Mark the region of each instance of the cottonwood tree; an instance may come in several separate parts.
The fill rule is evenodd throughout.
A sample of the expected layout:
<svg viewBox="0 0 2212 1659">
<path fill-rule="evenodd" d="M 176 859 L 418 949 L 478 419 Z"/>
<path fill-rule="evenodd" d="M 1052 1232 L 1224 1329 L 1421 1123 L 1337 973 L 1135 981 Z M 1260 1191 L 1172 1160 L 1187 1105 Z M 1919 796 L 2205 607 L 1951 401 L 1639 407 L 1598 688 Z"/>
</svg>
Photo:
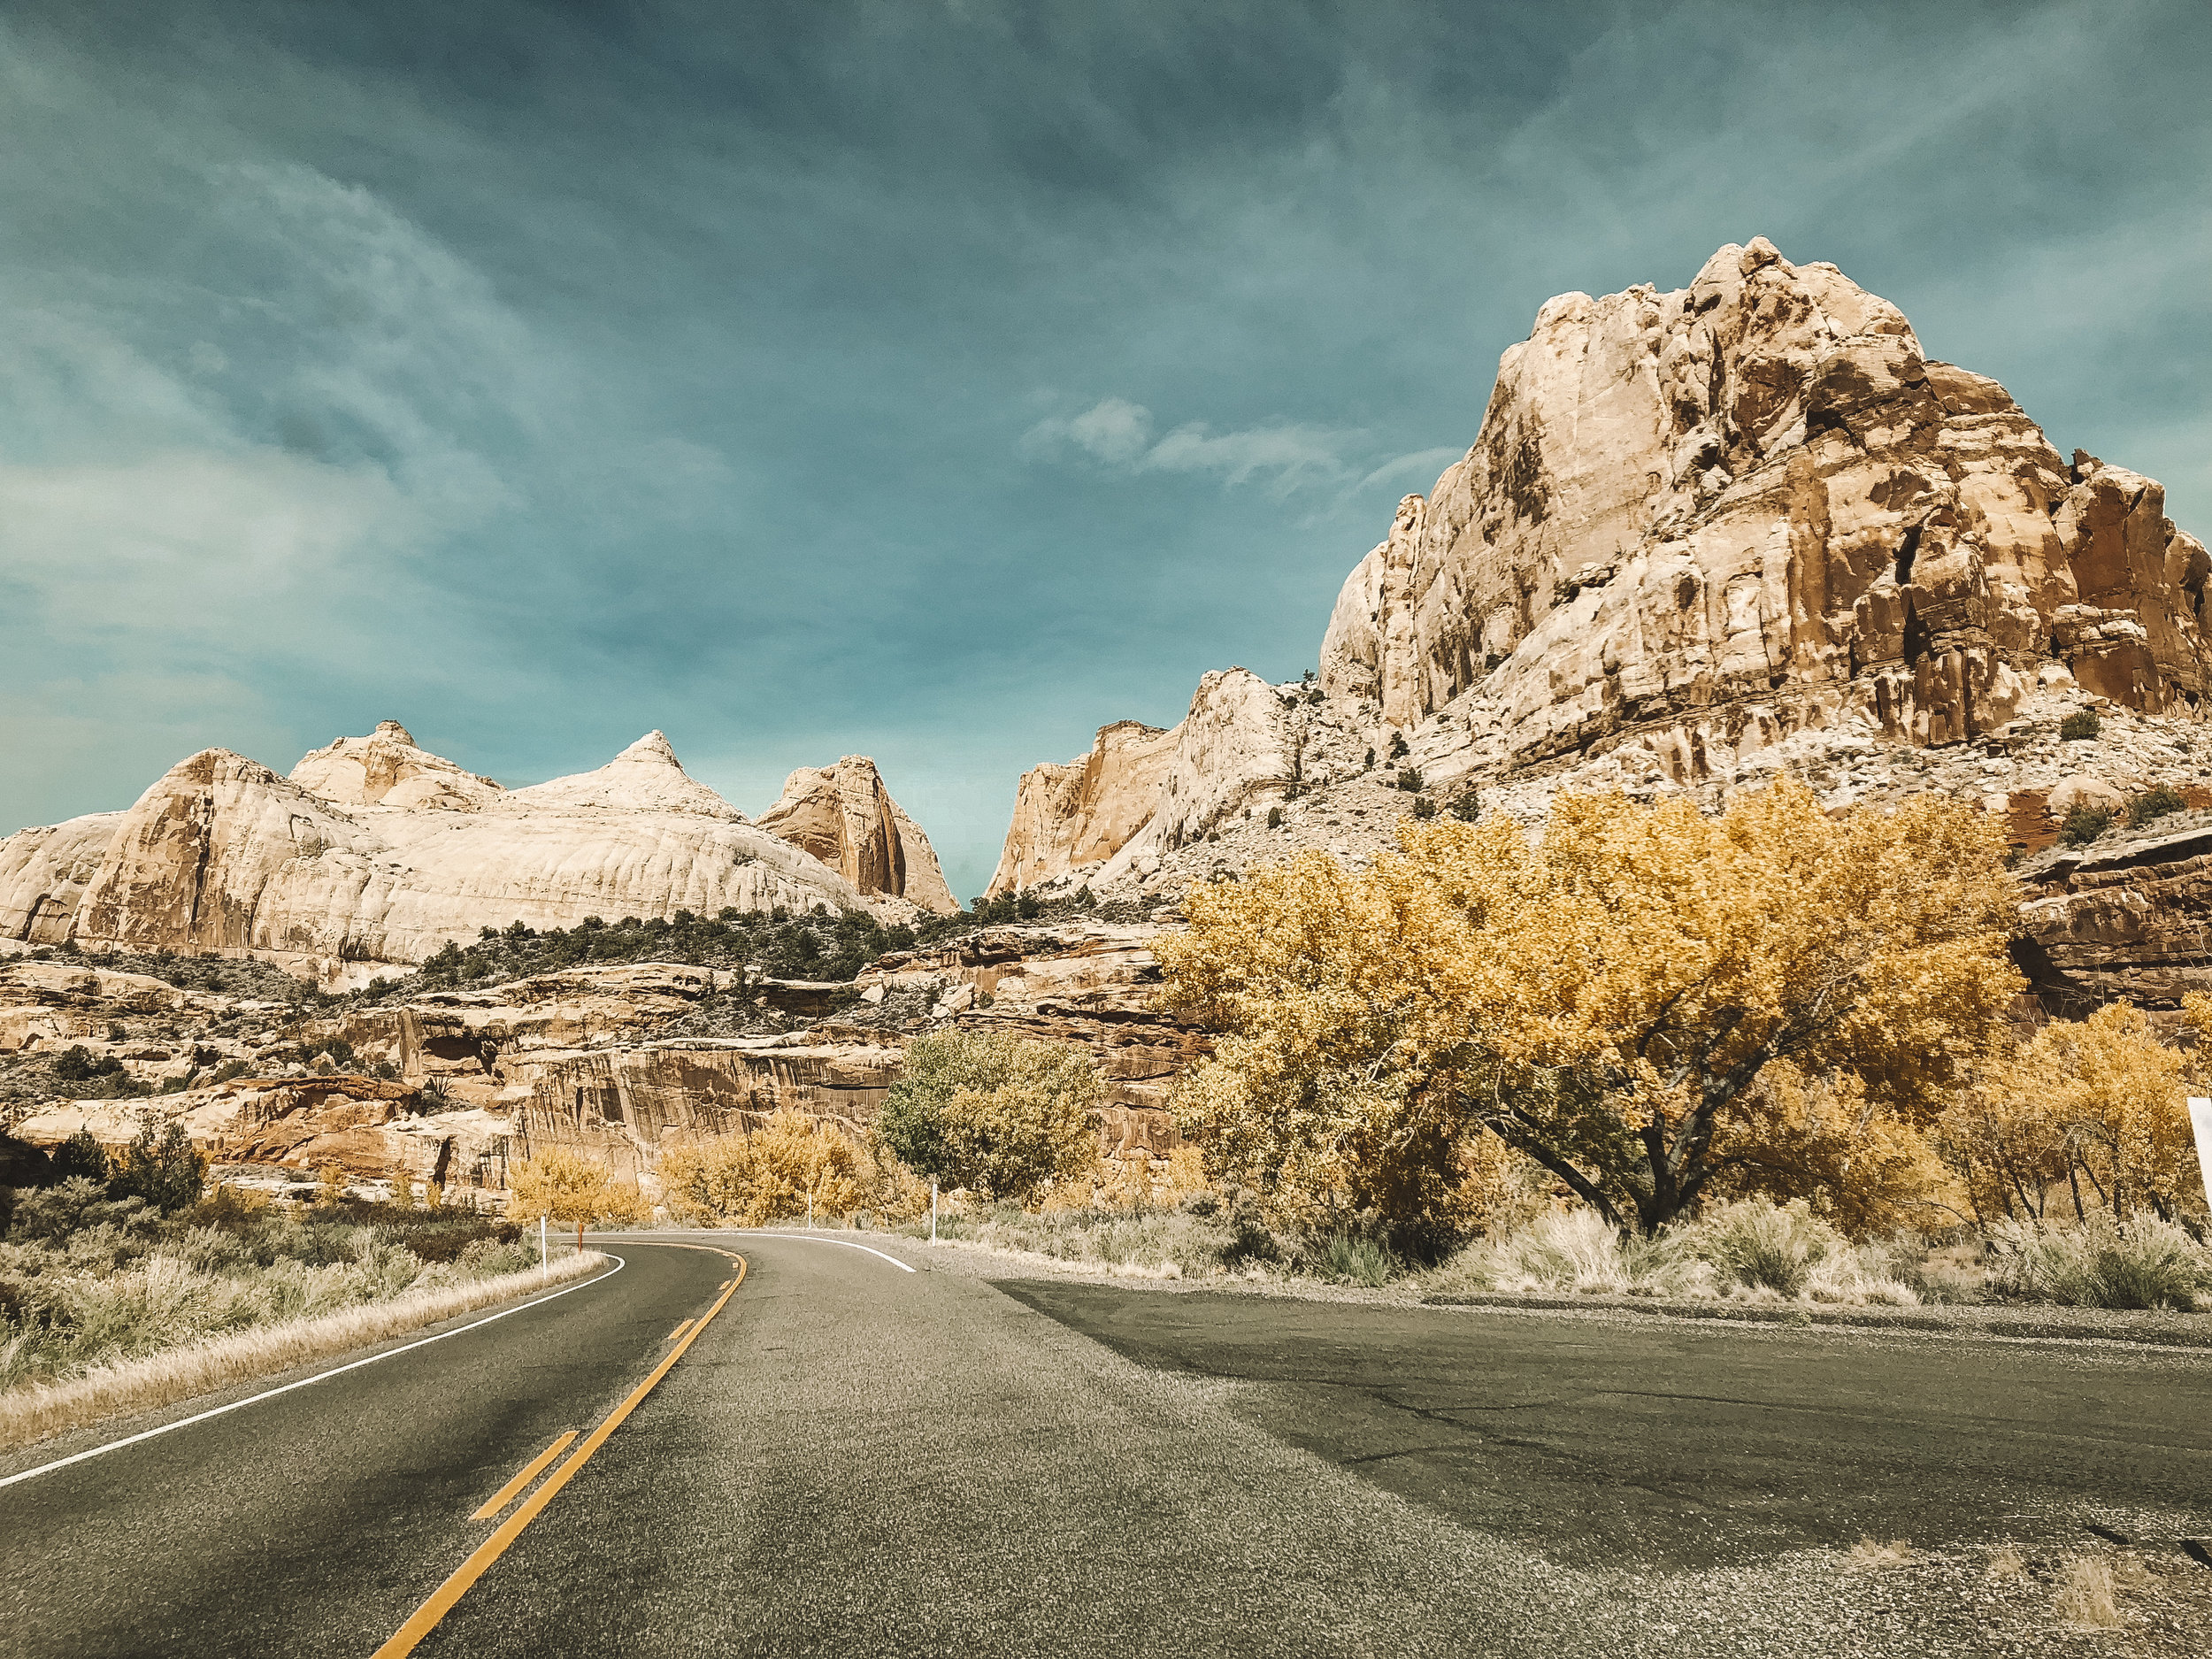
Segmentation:
<svg viewBox="0 0 2212 1659">
<path fill-rule="evenodd" d="M 2122 1222 L 2147 1208 L 2165 1219 L 2203 1205 L 2185 1101 L 2206 1063 L 2200 1034 L 2195 1055 L 2163 1043 L 2144 1012 L 2122 1002 L 2099 1010 L 2085 1020 L 2046 1025 L 2032 1041 L 1990 1065 L 1944 1117 L 1943 1131 L 1953 1158 L 1965 1169 L 1976 1206 L 1985 1214 L 2044 1216 L 2053 1196 L 2079 1221 L 2095 1208 Z M 2183 1020 L 2200 1033 L 2212 1033 L 2212 997 L 2193 994 L 2184 1000 Z"/>
<path fill-rule="evenodd" d="M 518 1165 L 511 1173 L 508 1218 L 522 1222 L 542 1217 L 576 1228 L 576 1248 L 581 1251 L 584 1227 L 595 1222 L 621 1223 L 646 1220 L 649 1212 L 634 1184 L 619 1180 L 603 1164 L 580 1151 L 555 1144 Z"/>
<path fill-rule="evenodd" d="M 1177 1098 L 1187 1127 L 1205 1140 L 1216 1174 L 1256 1189 L 1293 1218 L 1351 1207 L 1416 1228 L 1440 1213 L 1455 1144 L 1470 1132 L 1490 1132 L 1536 1161 L 1614 1225 L 1655 1230 L 1695 1203 L 1716 1171 L 1716 1144 L 1755 1131 L 1746 1103 L 1769 1067 L 1786 1061 L 1802 1077 L 1849 1076 L 1883 1111 L 1923 1126 L 2002 1041 L 2006 1005 L 2020 987 L 2004 949 L 2012 908 L 2001 827 L 1963 804 L 1935 798 L 1830 818 L 1804 787 L 1782 780 L 1709 819 L 1681 798 L 1647 808 L 1618 795 L 1558 797 L 1540 841 L 1506 818 L 1403 824 L 1398 849 L 1356 872 L 1316 853 L 1188 895 L 1189 933 L 1161 947 L 1167 1006 L 1227 1034 Z"/>
</svg>

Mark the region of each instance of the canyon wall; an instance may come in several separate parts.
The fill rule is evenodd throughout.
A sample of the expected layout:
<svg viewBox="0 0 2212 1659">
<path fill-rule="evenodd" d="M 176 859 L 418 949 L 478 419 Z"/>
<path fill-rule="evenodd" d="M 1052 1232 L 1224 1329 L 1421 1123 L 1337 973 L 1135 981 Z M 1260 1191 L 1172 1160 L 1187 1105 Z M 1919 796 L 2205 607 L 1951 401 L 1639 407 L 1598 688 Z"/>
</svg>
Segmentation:
<svg viewBox="0 0 2212 1659">
<path fill-rule="evenodd" d="M 1069 768 L 1040 768 L 1025 778 L 996 886 L 1073 879 L 1162 891 L 1277 850 L 1252 827 L 1282 818 L 1311 845 L 1379 844 L 1401 772 L 1455 800 L 1479 796 L 1537 822 L 1552 787 L 1724 789 L 1793 768 L 1839 806 L 1912 780 L 1923 754 L 1985 740 L 1978 796 L 2052 787 L 2017 764 L 2069 708 L 2098 704 L 2162 725 L 2200 718 L 2208 678 L 2205 546 L 2167 519 L 2158 483 L 2079 452 L 2067 460 L 1996 381 L 1926 357 L 1903 314 L 1824 263 L 1792 265 L 1764 239 L 1718 250 L 1686 289 L 1560 296 L 1541 307 L 1530 339 L 1506 350 L 1475 443 L 1425 496 L 1409 495 L 1341 588 L 1323 638 L 1317 687 L 1270 687 L 1239 670 L 1205 677 L 1188 716 L 1143 769 L 1123 767 L 1111 818 L 1089 815 Z"/>
</svg>

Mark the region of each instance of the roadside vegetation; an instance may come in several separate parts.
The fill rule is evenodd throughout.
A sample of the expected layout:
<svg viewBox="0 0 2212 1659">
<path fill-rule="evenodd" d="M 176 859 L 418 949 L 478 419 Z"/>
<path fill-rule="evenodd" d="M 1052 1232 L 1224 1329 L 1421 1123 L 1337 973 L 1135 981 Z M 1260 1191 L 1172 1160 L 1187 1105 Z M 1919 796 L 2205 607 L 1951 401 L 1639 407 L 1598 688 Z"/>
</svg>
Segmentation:
<svg viewBox="0 0 2212 1659">
<path fill-rule="evenodd" d="M 514 1223 L 451 1211 L 347 1201 L 334 1173 L 316 1204 L 280 1206 L 227 1187 L 204 1192 L 204 1163 L 173 1128 L 157 1141 L 150 1133 L 112 1162 L 87 1136 L 62 1147 L 37 1185 L 0 1189 L 0 1444 L 12 1443 L 111 1409 L 134 1409 L 349 1345 L 481 1302 L 485 1292 L 537 1265 L 536 1247 Z M 365 1317 L 330 1325 L 342 1313 Z"/>
</svg>

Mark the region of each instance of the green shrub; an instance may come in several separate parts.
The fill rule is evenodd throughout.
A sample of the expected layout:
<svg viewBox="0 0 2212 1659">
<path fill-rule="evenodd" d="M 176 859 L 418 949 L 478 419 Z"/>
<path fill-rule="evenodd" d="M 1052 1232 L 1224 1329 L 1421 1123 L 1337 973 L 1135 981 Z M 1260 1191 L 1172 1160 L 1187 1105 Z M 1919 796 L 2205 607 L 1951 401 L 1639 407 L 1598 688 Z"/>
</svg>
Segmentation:
<svg viewBox="0 0 2212 1659">
<path fill-rule="evenodd" d="M 119 1074 L 125 1071 L 121 1062 L 113 1055 L 104 1055 L 95 1058 L 81 1045 L 73 1045 L 56 1058 L 53 1068 L 55 1076 L 62 1081 L 85 1081 Z"/>
<path fill-rule="evenodd" d="M 1417 820 L 1431 820 L 1436 816 L 1437 807 L 1433 800 L 1425 795 L 1417 796 L 1413 805 L 1413 817 Z"/>
<path fill-rule="evenodd" d="M 53 1152 L 52 1162 L 56 1180 L 60 1181 L 80 1177 L 104 1187 L 110 1175 L 110 1162 L 104 1150 L 87 1128 L 81 1128 Z"/>
<path fill-rule="evenodd" d="M 204 1185 L 208 1160 L 193 1148 L 181 1125 L 172 1121 L 157 1140 L 151 1125 L 147 1125 L 114 1164 L 108 1183 L 110 1194 L 116 1198 L 137 1197 L 166 1213 L 187 1208 L 199 1202 Z"/>
<path fill-rule="evenodd" d="M 1024 1041 L 1002 1033 L 956 1031 L 917 1040 L 907 1049 L 904 1073 L 887 1093 L 878 1123 L 882 1142 L 917 1174 L 988 1197 L 1025 1202 L 1054 1179 L 1071 1179 L 1087 1171 L 1098 1154 L 1093 1112 L 1103 1097 L 1103 1087 L 1086 1052 L 1068 1045 Z"/>
<path fill-rule="evenodd" d="M 2062 844 L 2069 846 L 2086 845 L 2095 840 L 2111 826 L 2113 816 L 2109 810 L 2100 807 L 2078 806 L 2070 810 L 2062 827 L 2059 839 Z"/>
<path fill-rule="evenodd" d="M 1271 830 L 1278 830 L 1282 826 L 1284 820 L 1284 810 L 1279 806 L 1270 807 L 1266 820 L 1267 827 Z"/>
<path fill-rule="evenodd" d="M 2062 741 L 2093 741 L 2101 733 L 2101 722 L 2095 710 L 2083 708 L 2066 717 L 2060 726 L 2059 733 Z"/>
<path fill-rule="evenodd" d="M 1471 787 L 1462 791 L 1451 801 L 1448 810 L 1453 818 L 1462 822 L 1474 822 L 1479 818 L 1479 797 L 1478 790 Z"/>
<path fill-rule="evenodd" d="M 1402 791 L 1417 794 L 1424 787 L 1423 776 L 1417 768 L 1408 767 L 1401 770 L 1397 777 L 1397 787 Z"/>
<path fill-rule="evenodd" d="M 1385 1245 L 1371 1238 L 1339 1232 L 1329 1234 L 1320 1240 L 1316 1253 L 1319 1265 L 1333 1278 L 1379 1287 L 1402 1270 L 1402 1263 Z"/>
<path fill-rule="evenodd" d="M 2132 799 L 2129 803 L 2126 820 L 2129 827 L 2137 828 L 2161 817 L 2185 810 L 2187 804 L 2178 792 L 2165 785 L 2159 785 Z"/>
<path fill-rule="evenodd" d="M 1393 736 L 1387 750 L 1388 757 L 1394 760 L 1405 757 L 1409 751 L 1409 748 L 1402 732 L 1394 732 Z"/>
</svg>

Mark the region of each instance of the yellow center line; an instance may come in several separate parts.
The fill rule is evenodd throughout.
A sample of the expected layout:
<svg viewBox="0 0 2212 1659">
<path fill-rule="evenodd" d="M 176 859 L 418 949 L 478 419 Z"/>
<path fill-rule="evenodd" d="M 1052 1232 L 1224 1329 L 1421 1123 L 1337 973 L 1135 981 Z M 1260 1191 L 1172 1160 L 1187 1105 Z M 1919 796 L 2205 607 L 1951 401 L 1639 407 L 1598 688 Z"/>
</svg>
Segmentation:
<svg viewBox="0 0 2212 1659">
<path fill-rule="evenodd" d="M 373 1655 L 373 1659 L 401 1659 L 413 1650 L 468 1589 L 486 1572 L 681 1357 L 741 1285 L 749 1265 L 744 1257 L 732 1253 L 726 1253 L 738 1263 L 736 1275 L 684 1339 L 626 1398 L 597 1425 L 588 1439 L 448 1578 Z"/>
<path fill-rule="evenodd" d="M 531 1462 L 505 1486 L 470 1517 L 473 1520 L 488 1519 L 498 1513 L 564 1450 L 578 1438 L 578 1432 L 571 1429 L 559 1437 L 549 1448 Z"/>
<path fill-rule="evenodd" d="M 664 1341 L 672 1341 L 682 1335 L 686 1329 L 691 1325 L 692 1321 L 687 1318 L 680 1323 Z"/>
</svg>

